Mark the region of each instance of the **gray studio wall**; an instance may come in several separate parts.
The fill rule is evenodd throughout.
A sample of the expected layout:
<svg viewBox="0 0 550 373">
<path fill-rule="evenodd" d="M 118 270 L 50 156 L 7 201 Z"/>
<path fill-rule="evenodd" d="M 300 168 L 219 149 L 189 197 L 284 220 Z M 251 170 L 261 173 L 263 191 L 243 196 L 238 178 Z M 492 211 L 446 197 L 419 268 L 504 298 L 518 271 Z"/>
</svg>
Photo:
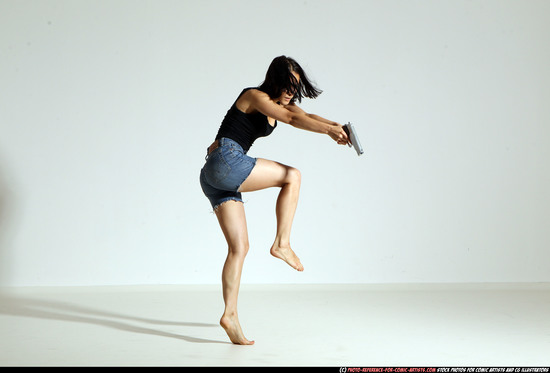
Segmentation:
<svg viewBox="0 0 550 373">
<path fill-rule="evenodd" d="M 224 239 L 197 180 L 206 150 L 226 112 L 242 88 L 260 83 L 272 58 L 283 53 L 297 59 L 324 92 L 317 100 L 304 100 L 302 109 L 343 123 L 354 122 L 367 153 L 359 158 L 352 149 L 337 146 L 326 136 L 301 131 L 281 123 L 270 138 L 258 140 L 249 154 L 290 164 L 302 170 L 303 184 L 291 240 L 306 269 L 300 274 L 268 254 L 275 232 L 274 206 L 277 190 L 245 194 L 251 249 L 245 264 L 242 283 L 549 282 L 550 152 L 550 1 L 162 1 L 0 0 L 0 286 L 166 284 L 218 283 L 226 252 Z"/>
</svg>

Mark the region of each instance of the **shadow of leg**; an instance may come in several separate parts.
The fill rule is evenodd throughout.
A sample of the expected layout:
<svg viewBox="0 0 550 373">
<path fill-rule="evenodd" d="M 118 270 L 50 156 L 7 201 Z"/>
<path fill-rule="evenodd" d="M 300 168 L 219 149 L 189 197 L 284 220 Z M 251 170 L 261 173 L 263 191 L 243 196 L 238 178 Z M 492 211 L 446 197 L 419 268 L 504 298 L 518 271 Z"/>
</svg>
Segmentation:
<svg viewBox="0 0 550 373">
<path fill-rule="evenodd" d="M 199 327 L 213 327 L 219 325 L 215 324 L 184 322 L 168 322 L 125 315 L 88 308 L 81 306 L 51 300 L 37 299 L 15 296 L 4 293 L 0 295 L 0 313 L 14 316 L 73 322 L 91 324 L 115 329 L 127 332 L 146 334 L 179 339 L 195 343 L 217 343 L 230 344 L 229 342 L 213 340 L 172 333 L 150 328 L 134 325 L 120 320 L 136 321 L 164 325 L 175 325 Z"/>
</svg>

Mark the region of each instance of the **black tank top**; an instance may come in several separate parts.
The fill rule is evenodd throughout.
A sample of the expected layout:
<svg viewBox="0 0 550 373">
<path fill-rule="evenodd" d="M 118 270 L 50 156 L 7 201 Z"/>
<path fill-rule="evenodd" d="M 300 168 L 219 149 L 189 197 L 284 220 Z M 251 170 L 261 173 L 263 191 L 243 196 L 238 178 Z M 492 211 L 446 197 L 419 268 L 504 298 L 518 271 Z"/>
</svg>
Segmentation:
<svg viewBox="0 0 550 373">
<path fill-rule="evenodd" d="M 228 111 L 222 122 L 216 137 L 217 140 L 223 137 L 229 138 L 235 141 L 241 146 L 246 153 L 257 138 L 267 136 L 271 134 L 277 125 L 277 121 L 276 120 L 274 126 L 270 125 L 266 116 L 259 112 L 247 114 L 239 110 L 236 106 L 236 102 L 246 91 L 254 88 L 246 88 L 240 94 L 235 102 Z"/>
</svg>

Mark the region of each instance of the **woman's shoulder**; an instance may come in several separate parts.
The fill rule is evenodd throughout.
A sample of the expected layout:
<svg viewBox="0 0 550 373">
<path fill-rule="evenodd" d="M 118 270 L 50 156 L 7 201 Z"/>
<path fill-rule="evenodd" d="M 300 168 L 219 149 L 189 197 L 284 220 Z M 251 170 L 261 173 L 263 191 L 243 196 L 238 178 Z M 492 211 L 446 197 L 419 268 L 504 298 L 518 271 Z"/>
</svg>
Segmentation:
<svg viewBox="0 0 550 373">
<path fill-rule="evenodd" d="M 270 97 L 266 93 L 262 91 L 257 87 L 248 87 L 250 88 L 245 88 L 239 95 L 236 101 L 253 101 L 260 98 L 268 98 Z"/>
<path fill-rule="evenodd" d="M 248 101 L 248 100 L 253 101 L 254 99 L 265 98 L 269 98 L 268 94 L 262 91 L 257 87 L 248 87 L 250 88 L 245 88 L 241 93 L 237 99 L 238 100 L 242 98 Z"/>
<path fill-rule="evenodd" d="M 244 89 L 239 96 L 235 102 L 235 106 L 241 111 L 247 113 L 251 113 L 256 111 L 254 103 L 257 99 L 262 98 L 268 94 L 258 89 L 258 87 L 250 87 Z"/>
<path fill-rule="evenodd" d="M 259 87 L 250 87 L 243 89 L 239 97 L 245 94 L 254 95 L 266 95 L 268 94 L 264 92 L 259 89 Z"/>
</svg>

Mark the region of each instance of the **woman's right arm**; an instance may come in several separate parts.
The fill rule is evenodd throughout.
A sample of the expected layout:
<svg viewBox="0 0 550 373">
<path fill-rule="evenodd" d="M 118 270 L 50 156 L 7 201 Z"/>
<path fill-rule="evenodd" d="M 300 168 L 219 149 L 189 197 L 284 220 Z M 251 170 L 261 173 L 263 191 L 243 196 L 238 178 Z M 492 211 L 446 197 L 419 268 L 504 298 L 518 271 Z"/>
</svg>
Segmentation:
<svg viewBox="0 0 550 373">
<path fill-rule="evenodd" d="M 248 98 L 250 105 L 256 110 L 267 116 L 291 125 L 297 128 L 313 132 L 327 134 L 334 140 L 342 144 L 347 144 L 348 140 L 347 134 L 343 129 L 341 125 L 335 125 L 324 122 L 311 117 L 306 113 L 301 110 L 289 110 L 283 106 L 277 104 L 272 101 L 267 94 L 258 90 L 250 90 Z"/>
</svg>

